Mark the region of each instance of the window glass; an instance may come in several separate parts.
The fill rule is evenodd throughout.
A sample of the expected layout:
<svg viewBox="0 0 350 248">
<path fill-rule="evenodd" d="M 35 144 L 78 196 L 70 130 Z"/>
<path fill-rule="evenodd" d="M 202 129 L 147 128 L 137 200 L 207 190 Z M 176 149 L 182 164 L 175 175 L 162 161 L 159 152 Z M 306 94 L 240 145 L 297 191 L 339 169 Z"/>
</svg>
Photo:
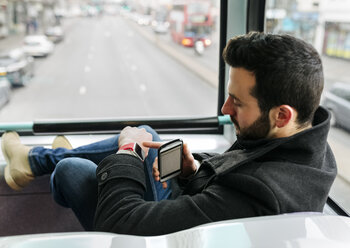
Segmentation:
<svg viewBox="0 0 350 248">
<path fill-rule="evenodd" d="M 212 116 L 217 114 L 219 45 L 219 15 L 220 1 L 210 0 L 196 0 L 180 1 L 170 0 L 74 0 L 42 1 L 3 1 L 0 10 L 0 67 L 2 87 L 7 94 L 0 93 L 0 122 L 24 122 L 45 119 L 58 119 L 138 117 L 179 117 Z M 194 43 L 197 39 L 204 43 L 204 52 L 200 54 L 195 52 Z M 19 61 L 10 58 L 14 50 L 24 54 Z M 2 71 L 8 72 L 5 77 Z"/>
<path fill-rule="evenodd" d="M 345 100 L 349 101 L 350 99 L 350 89 L 349 87 L 345 88 L 347 86 L 345 85 L 346 86 L 340 85 L 336 86 L 333 86 L 329 91 L 335 95 Z"/>
<path fill-rule="evenodd" d="M 190 3 L 188 6 L 188 12 L 190 15 L 195 14 L 197 14 L 206 13 L 210 11 L 210 6 L 209 2 L 207 3 L 200 2 L 196 2 L 194 3 Z"/>
<path fill-rule="evenodd" d="M 348 90 L 350 86 L 350 18 L 349 14 L 350 8 L 350 0 L 267 0 L 266 5 L 266 31 L 274 33 L 286 33 L 300 38 L 314 45 L 320 54 L 322 58 L 325 76 L 325 87 L 321 103 L 332 111 L 333 117 L 331 123 L 332 125 L 329 136 L 328 141 L 335 155 L 338 167 L 338 175 L 331 191 L 331 196 L 343 207 L 350 212 L 350 158 L 348 155 L 350 151 L 350 103 L 334 97 L 326 92 L 335 90 L 343 97 L 348 99 Z M 338 87 L 336 90 L 332 87 Z"/>
</svg>

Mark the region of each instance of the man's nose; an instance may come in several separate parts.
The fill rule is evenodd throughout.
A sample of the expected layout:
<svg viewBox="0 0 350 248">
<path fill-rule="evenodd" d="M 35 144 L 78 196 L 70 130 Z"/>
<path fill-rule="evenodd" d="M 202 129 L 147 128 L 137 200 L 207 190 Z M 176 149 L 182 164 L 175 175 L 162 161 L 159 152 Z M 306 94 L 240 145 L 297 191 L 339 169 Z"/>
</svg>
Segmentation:
<svg viewBox="0 0 350 248">
<path fill-rule="evenodd" d="M 229 115 L 233 116 L 235 112 L 235 110 L 233 104 L 230 103 L 230 99 L 227 99 L 223 105 L 221 109 L 222 114 L 227 115 Z"/>
</svg>

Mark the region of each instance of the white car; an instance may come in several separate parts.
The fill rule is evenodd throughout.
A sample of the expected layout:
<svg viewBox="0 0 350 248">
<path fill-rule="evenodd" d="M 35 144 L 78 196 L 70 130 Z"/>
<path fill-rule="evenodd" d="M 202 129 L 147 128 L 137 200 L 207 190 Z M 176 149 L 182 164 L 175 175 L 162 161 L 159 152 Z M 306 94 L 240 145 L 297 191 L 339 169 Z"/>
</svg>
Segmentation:
<svg viewBox="0 0 350 248">
<path fill-rule="evenodd" d="M 169 26 L 169 22 L 165 21 L 158 21 L 154 20 L 153 22 L 152 20 L 152 28 L 155 33 L 164 34 L 166 34 L 168 31 L 170 24 Z"/>
<path fill-rule="evenodd" d="M 46 56 L 52 53 L 54 48 L 54 44 L 44 35 L 29 35 L 31 36 L 26 36 L 24 39 L 24 44 L 23 49 L 26 54 L 35 57 L 39 57 Z"/>
</svg>

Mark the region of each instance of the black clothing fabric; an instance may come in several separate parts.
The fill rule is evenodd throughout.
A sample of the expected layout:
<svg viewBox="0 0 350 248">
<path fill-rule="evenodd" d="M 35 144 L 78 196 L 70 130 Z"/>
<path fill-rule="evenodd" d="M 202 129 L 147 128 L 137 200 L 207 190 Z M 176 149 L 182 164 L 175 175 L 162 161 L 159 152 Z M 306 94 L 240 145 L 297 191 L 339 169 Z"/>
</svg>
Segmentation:
<svg viewBox="0 0 350 248">
<path fill-rule="evenodd" d="M 95 227 L 97 231 L 103 231 L 139 235 L 160 235 L 175 232 L 213 221 L 305 211 L 322 211 L 331 186 L 337 173 L 335 160 L 332 152 L 327 142 L 329 128 L 330 114 L 326 109 L 319 107 L 315 114 L 313 127 L 286 138 L 255 140 L 237 140 L 228 151 L 222 154 L 210 154 L 206 153 L 194 154 L 196 159 L 203 162 L 197 174 L 191 180 L 180 180 L 179 184 L 182 188 L 182 194 L 173 199 L 156 202 L 149 202 L 142 200 L 145 189 L 145 177 L 142 163 L 139 159 L 129 155 L 121 154 L 112 155 L 104 159 L 97 168 L 97 176 L 99 188 L 97 209 L 95 217 Z"/>
</svg>

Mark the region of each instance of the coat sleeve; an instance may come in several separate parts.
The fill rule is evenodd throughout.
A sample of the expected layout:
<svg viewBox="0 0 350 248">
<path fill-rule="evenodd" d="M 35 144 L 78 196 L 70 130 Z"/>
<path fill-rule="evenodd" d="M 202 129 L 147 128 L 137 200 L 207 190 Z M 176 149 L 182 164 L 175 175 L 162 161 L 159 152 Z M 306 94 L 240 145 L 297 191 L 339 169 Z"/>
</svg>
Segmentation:
<svg viewBox="0 0 350 248">
<path fill-rule="evenodd" d="M 199 161 L 202 161 L 206 159 L 210 159 L 210 158 L 215 156 L 219 154 L 217 153 L 193 153 L 194 158 Z"/>
<path fill-rule="evenodd" d="M 122 154 L 113 154 L 103 160 L 97 168 L 98 192 L 98 202 L 94 222 L 96 231 L 112 232 L 124 234 L 141 235 L 145 236 L 150 235 L 162 235 L 186 229 L 206 223 L 221 220 L 254 216 L 259 215 L 259 211 L 264 211 L 265 207 L 251 197 L 238 190 L 215 183 L 209 186 L 203 191 L 193 196 L 185 195 L 180 196 L 174 200 L 163 200 L 159 202 L 145 201 L 143 197 L 146 187 L 145 176 L 142 162 L 137 158 L 130 155 Z"/>
</svg>

